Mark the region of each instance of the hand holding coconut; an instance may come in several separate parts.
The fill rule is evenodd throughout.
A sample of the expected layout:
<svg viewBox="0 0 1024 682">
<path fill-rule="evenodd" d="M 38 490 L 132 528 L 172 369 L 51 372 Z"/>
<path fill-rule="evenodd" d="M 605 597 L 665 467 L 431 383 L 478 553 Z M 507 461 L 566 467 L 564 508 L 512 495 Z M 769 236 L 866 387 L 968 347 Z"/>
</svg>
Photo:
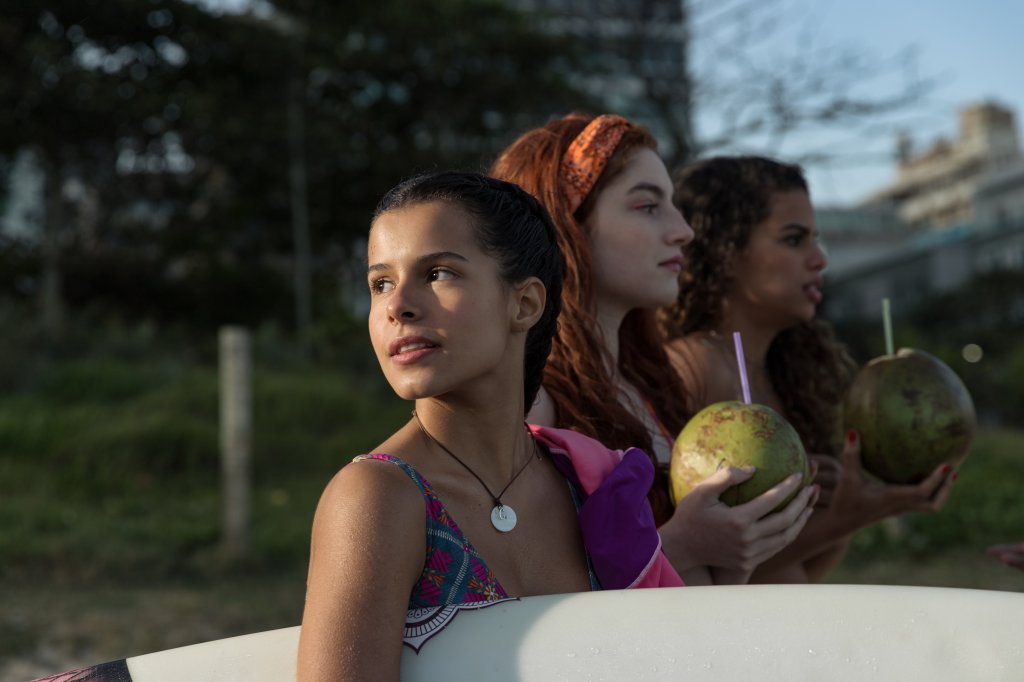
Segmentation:
<svg viewBox="0 0 1024 682">
<path fill-rule="evenodd" d="M 861 457 L 861 440 L 856 430 L 849 430 L 840 459 L 841 474 L 830 497 L 825 513 L 838 521 L 837 527 L 846 526 L 852 532 L 888 517 L 908 512 L 939 512 L 949 498 L 957 475 L 949 464 L 939 464 L 921 481 L 914 484 L 887 484 L 865 475 Z"/>
<path fill-rule="evenodd" d="M 821 580 L 842 557 L 853 533 L 892 516 L 908 512 L 939 512 L 951 495 L 956 474 L 949 465 L 939 465 L 920 483 L 907 485 L 887 484 L 865 474 L 860 455 L 860 440 L 856 431 L 850 430 L 847 435 L 840 457 L 814 456 L 815 463 L 831 459 L 833 464 L 822 466 L 815 482 L 822 486 L 822 493 L 817 510 L 800 535 L 779 554 L 767 560 L 761 567 L 767 572 L 783 570 L 794 561 L 806 562 L 808 580 Z M 823 551 L 833 547 L 835 552 Z"/>
<path fill-rule="evenodd" d="M 806 486 L 806 477 L 796 474 L 787 477 L 758 496 L 744 503 L 731 506 L 720 499 L 726 492 L 750 480 L 755 474 L 755 467 L 722 466 L 706 478 L 696 483 L 678 503 L 674 514 L 660 529 L 666 555 L 675 567 L 709 566 L 714 584 L 743 584 L 756 567 L 791 543 L 810 518 L 817 490 L 815 486 Z M 772 511 L 791 498 L 790 502 L 777 512 Z"/>
<path fill-rule="evenodd" d="M 703 485 L 704 499 L 713 494 L 715 501 L 738 509 L 738 529 L 750 535 L 733 544 L 733 548 L 743 548 L 747 554 L 731 558 L 737 567 L 725 574 L 745 583 L 752 571 L 795 539 L 810 516 L 817 493 L 817 486 L 807 487 L 812 477 L 810 465 L 799 436 L 790 424 L 774 410 L 764 405 L 751 404 L 740 333 L 733 335 L 744 401 L 724 401 L 706 407 L 691 419 L 680 433 L 673 446 L 670 468 L 672 502 L 685 511 L 689 508 L 688 498 Z M 727 488 L 707 485 L 723 467 L 745 473 L 741 479 L 726 478 Z M 804 488 L 796 503 L 787 506 L 799 493 Z"/>
<path fill-rule="evenodd" d="M 959 466 L 968 453 L 976 428 L 975 410 L 970 394 L 958 376 L 937 358 L 921 350 L 903 348 L 870 361 L 858 374 L 849 392 L 844 412 L 845 424 L 859 431 L 863 440 L 862 452 L 865 468 L 883 480 L 891 483 L 906 484 L 921 482 L 939 465 Z"/>
</svg>

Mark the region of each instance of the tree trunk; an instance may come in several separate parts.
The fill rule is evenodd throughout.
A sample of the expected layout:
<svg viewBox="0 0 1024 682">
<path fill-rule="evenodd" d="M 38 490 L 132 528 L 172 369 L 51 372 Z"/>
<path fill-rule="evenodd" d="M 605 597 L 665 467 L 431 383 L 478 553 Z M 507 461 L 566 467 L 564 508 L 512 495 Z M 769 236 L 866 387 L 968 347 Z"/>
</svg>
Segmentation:
<svg viewBox="0 0 1024 682">
<path fill-rule="evenodd" d="M 61 170 L 59 164 L 55 164 L 49 160 L 44 160 L 42 164 L 44 175 L 45 199 L 45 214 L 42 223 L 41 248 L 41 279 L 39 293 L 39 313 L 42 330 L 49 340 L 56 340 L 61 336 L 64 320 L 64 307 L 61 293 L 62 281 L 60 265 L 60 235 L 64 219 Z"/>
<path fill-rule="evenodd" d="M 302 59 L 305 38 L 303 30 L 297 30 L 292 40 L 292 63 L 289 76 L 287 103 L 287 113 L 289 160 L 289 178 L 294 249 L 294 285 L 297 335 L 301 354 L 305 357 L 309 351 L 309 333 L 312 320 L 311 279 L 311 247 L 308 204 L 308 180 L 305 148 L 306 140 L 304 118 L 305 74 L 302 68 Z"/>
</svg>

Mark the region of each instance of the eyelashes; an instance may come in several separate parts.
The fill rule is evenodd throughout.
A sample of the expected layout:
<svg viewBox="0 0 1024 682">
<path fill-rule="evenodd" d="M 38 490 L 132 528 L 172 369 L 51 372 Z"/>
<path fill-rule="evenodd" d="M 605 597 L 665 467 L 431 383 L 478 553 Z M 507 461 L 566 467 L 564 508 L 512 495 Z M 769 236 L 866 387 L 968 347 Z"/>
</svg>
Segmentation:
<svg viewBox="0 0 1024 682">
<path fill-rule="evenodd" d="M 429 269 L 425 277 L 425 281 L 430 283 L 451 280 L 457 278 L 459 274 L 447 267 L 441 266 L 434 266 Z M 393 281 L 385 276 L 369 280 L 368 285 L 371 294 L 378 295 L 388 293 L 393 290 L 395 285 Z"/>
</svg>

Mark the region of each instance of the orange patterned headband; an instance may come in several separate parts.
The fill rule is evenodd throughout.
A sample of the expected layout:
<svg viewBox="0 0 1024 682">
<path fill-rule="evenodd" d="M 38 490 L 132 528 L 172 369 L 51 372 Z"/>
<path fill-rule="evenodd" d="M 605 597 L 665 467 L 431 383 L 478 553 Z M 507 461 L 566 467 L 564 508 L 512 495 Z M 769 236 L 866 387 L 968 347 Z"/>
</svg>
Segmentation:
<svg viewBox="0 0 1024 682">
<path fill-rule="evenodd" d="M 560 176 L 565 185 L 565 193 L 570 203 L 570 213 L 575 213 L 591 191 L 631 123 L 621 116 L 606 114 L 594 118 L 572 142 L 562 157 L 560 169 Z"/>
</svg>

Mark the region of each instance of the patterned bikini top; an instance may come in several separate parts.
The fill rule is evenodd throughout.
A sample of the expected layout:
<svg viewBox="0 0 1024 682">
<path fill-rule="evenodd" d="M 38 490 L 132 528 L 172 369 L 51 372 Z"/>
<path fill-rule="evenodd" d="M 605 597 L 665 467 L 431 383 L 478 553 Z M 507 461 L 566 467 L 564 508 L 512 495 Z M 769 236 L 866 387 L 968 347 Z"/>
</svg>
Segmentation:
<svg viewBox="0 0 1024 682">
<path fill-rule="evenodd" d="M 402 643 L 418 653 L 426 641 L 443 630 L 460 611 L 484 608 L 515 599 L 507 594 L 470 542 L 463 534 L 426 479 L 409 464 L 392 455 L 377 453 L 354 457 L 352 461 L 375 460 L 396 464 L 416 483 L 423 495 L 426 508 L 426 554 L 422 573 L 410 596 Z M 591 591 L 601 589 L 588 555 L 587 562 Z M 579 514 L 581 502 L 576 488 L 567 480 L 576 510 Z"/>
<path fill-rule="evenodd" d="M 429 482 L 409 464 L 392 455 L 378 453 L 354 457 L 353 462 L 371 459 L 391 463 L 400 467 L 416 484 L 423 495 L 426 508 L 426 555 L 422 573 L 410 596 L 409 609 L 458 604 L 467 604 L 492 601 L 509 596 L 470 542 L 463 534 L 447 509 L 434 492 Z M 592 591 L 600 588 L 588 559 L 588 569 Z M 581 503 L 576 489 L 567 481 L 578 514 Z"/>
</svg>

